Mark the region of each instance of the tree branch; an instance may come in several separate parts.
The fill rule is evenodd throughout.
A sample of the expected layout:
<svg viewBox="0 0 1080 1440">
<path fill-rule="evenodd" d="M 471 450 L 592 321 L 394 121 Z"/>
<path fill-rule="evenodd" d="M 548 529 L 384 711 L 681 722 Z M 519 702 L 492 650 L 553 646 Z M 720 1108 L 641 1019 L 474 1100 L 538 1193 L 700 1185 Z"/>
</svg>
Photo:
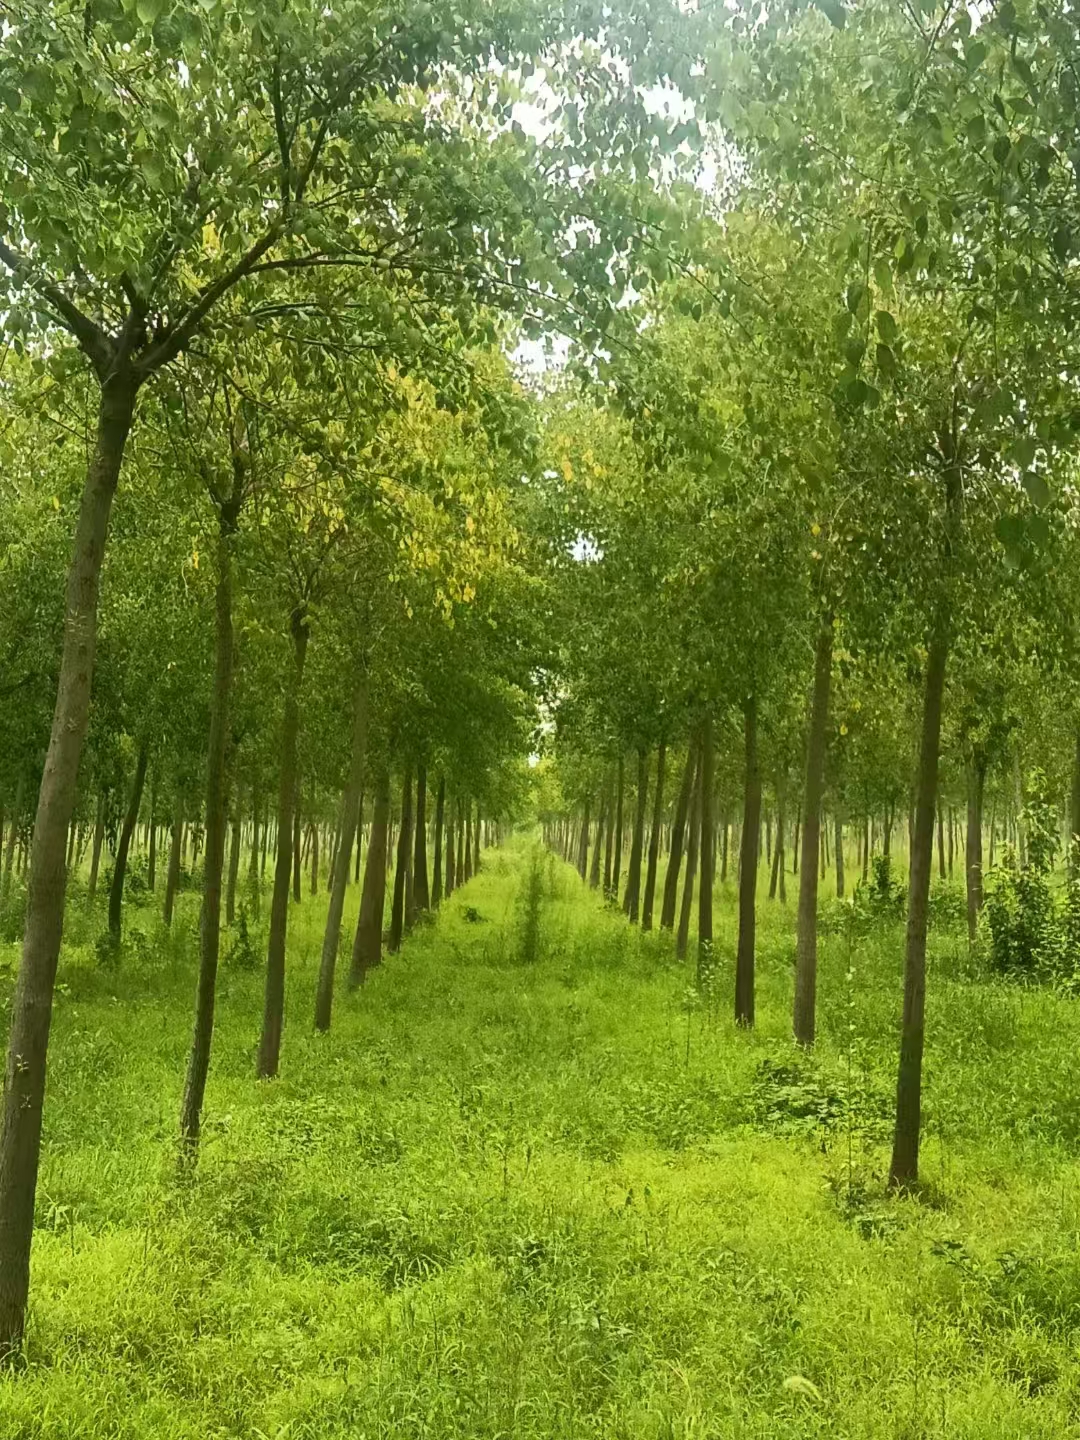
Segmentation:
<svg viewBox="0 0 1080 1440">
<path fill-rule="evenodd" d="M 103 380 L 107 375 L 115 353 L 111 339 L 105 331 L 75 306 L 58 286 L 48 281 L 31 275 L 28 284 L 47 300 L 55 311 L 62 326 L 72 334 L 90 360 L 99 378 Z M 30 262 L 0 239 L 0 257 L 12 272 Z"/>
</svg>

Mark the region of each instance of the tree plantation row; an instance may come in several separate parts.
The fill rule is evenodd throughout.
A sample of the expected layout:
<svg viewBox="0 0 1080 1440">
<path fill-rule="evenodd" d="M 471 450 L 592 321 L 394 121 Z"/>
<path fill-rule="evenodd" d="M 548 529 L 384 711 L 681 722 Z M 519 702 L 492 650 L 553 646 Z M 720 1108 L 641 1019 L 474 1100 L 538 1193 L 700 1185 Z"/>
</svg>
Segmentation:
<svg viewBox="0 0 1080 1440">
<path fill-rule="evenodd" d="M 932 871 L 963 865 L 970 943 L 1003 971 L 1068 984 L 1075 975 L 1080 898 L 1052 880 L 1062 833 L 1080 814 L 1076 328 L 1080 302 L 1080 20 L 1067 0 L 966 5 L 950 0 L 803 0 L 690 7 L 654 0 L 608 9 L 538 0 L 311 5 L 308 0 L 27 0 L 0 12 L 0 800 L 4 821 L 2 925 L 22 943 L 11 995 L 0 1154 L 0 1352 L 19 1355 L 25 1326 L 53 1003 L 68 906 L 104 919 L 100 960 L 124 965 L 124 891 L 154 881 L 167 925 L 182 876 L 200 895 L 194 1016 L 179 1128 L 183 1170 L 195 1167 L 212 1056 L 219 966 L 269 889 L 259 1076 L 278 1073 L 289 959 L 289 897 L 305 864 L 329 897 L 312 1019 L 330 1027 L 347 887 L 363 884 L 349 971 L 354 982 L 380 957 L 390 876 L 390 942 L 478 866 L 481 843 L 538 807 L 549 841 L 639 920 L 675 930 L 685 953 L 696 886 L 700 982 L 713 973 L 713 879 L 739 876 L 735 1015 L 752 1025 L 761 841 L 778 898 L 798 883 L 792 1031 L 803 1047 L 816 1042 L 818 888 L 823 866 L 855 866 L 877 905 L 906 908 L 906 935 L 892 1186 L 917 1185 Z M 888 861 L 907 851 L 906 888 Z"/>
</svg>

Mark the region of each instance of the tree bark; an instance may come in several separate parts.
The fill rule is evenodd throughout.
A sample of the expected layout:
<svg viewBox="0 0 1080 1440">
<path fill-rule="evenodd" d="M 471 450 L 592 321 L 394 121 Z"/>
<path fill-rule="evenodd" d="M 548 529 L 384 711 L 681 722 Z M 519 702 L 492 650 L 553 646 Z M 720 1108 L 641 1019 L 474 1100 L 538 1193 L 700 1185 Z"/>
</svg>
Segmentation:
<svg viewBox="0 0 1080 1440">
<path fill-rule="evenodd" d="M 417 768 L 413 858 L 412 871 L 413 880 L 411 925 L 419 912 L 429 910 L 431 906 L 427 865 L 426 768 L 420 763 Z"/>
<path fill-rule="evenodd" d="M 390 935 L 388 947 L 391 953 L 399 951 L 404 931 L 406 875 L 409 864 L 412 839 L 412 781 L 411 768 L 406 768 L 403 782 L 401 823 L 398 838 Z"/>
<path fill-rule="evenodd" d="M 463 854 L 463 862 L 460 868 L 463 879 L 463 883 L 467 883 L 473 876 L 472 861 L 471 829 L 472 821 L 472 800 L 467 798 L 464 803 L 463 827 L 462 832 Z"/>
<path fill-rule="evenodd" d="M 88 720 L 95 647 L 99 583 L 111 507 L 133 418 L 138 384 L 128 368 L 117 365 L 102 382 L 94 450 L 86 475 L 67 583 L 62 653 L 52 728 L 40 788 L 32 841 L 28 899 L 19 969 L 11 1006 L 0 1152 L 0 1360 L 12 1357 L 21 1345 L 29 1281 L 29 1264 L 53 994 L 63 927 L 66 880 L 65 845 L 76 798 L 78 769 Z"/>
<path fill-rule="evenodd" d="M 969 940 L 973 942 L 975 938 L 979 913 L 983 902 L 983 869 L 982 838 L 983 804 L 986 764 L 980 753 L 969 768 L 966 849 L 967 916 Z"/>
<path fill-rule="evenodd" d="M 242 825 L 237 796 L 232 808 L 228 871 L 226 891 L 226 925 L 234 924 L 236 909 L 236 900 L 242 839 Z"/>
<path fill-rule="evenodd" d="M 293 800 L 292 824 L 292 894 L 294 903 L 300 903 L 302 896 L 302 856 L 301 833 L 301 810 L 299 785 L 298 782 Z"/>
<path fill-rule="evenodd" d="M 167 870 L 163 917 L 166 928 L 171 927 L 176 895 L 178 889 L 180 876 L 184 821 L 182 797 L 178 791 L 175 803 L 174 816 L 171 832 L 170 850 Z"/>
<path fill-rule="evenodd" d="M 440 776 L 436 802 L 436 812 L 434 826 L 434 846 L 431 903 L 432 908 L 437 908 L 441 901 L 443 891 L 442 862 L 443 831 L 445 820 L 445 778 Z"/>
<path fill-rule="evenodd" d="M 656 786 L 654 797 L 652 823 L 649 841 L 646 877 L 642 909 L 642 929 L 649 932 L 652 928 L 660 839 L 663 821 L 663 805 L 666 755 L 666 744 L 662 741 L 658 748 Z"/>
<path fill-rule="evenodd" d="M 144 741 L 140 746 L 129 804 L 122 826 L 115 860 L 110 890 L 108 912 L 108 930 L 115 940 L 119 940 L 121 934 L 123 890 L 131 841 L 138 819 L 148 762 L 148 747 Z"/>
<path fill-rule="evenodd" d="M 641 893 L 641 878 L 644 837 L 644 822 L 646 809 L 649 771 L 648 754 L 644 747 L 638 747 L 637 788 L 626 897 L 629 917 L 633 924 L 638 924 Z"/>
<path fill-rule="evenodd" d="M 609 776 L 608 787 L 608 797 L 604 847 L 604 868 L 603 891 L 605 899 L 610 899 L 612 895 L 612 882 L 613 854 L 615 823 L 615 807 L 613 799 L 611 782 Z"/>
<path fill-rule="evenodd" d="M 373 816 L 368 845 L 360 907 L 351 960 L 349 982 L 351 989 L 362 983 L 370 969 L 381 963 L 390 813 L 390 779 L 388 770 L 384 766 L 376 777 Z"/>
<path fill-rule="evenodd" d="M 453 803 L 446 807 L 446 826 L 445 895 L 448 899 L 456 887 L 456 877 L 457 873 L 454 825 L 454 813 L 455 807 Z"/>
<path fill-rule="evenodd" d="M 755 1018 L 756 899 L 761 800 L 761 781 L 757 744 L 757 699 L 751 694 L 744 703 L 744 811 L 740 857 L 739 898 L 739 923 L 736 960 L 735 1017 L 737 1023 L 748 1027 L 753 1026 Z"/>
<path fill-rule="evenodd" d="M 149 833 L 148 860 L 148 870 L 147 881 L 149 890 L 153 893 L 156 887 L 157 829 L 158 829 L 156 804 L 157 796 L 157 781 L 156 774 L 152 774 L 151 780 Z"/>
<path fill-rule="evenodd" d="M 281 1038 L 283 1028 L 289 887 L 293 859 L 291 839 L 294 833 L 292 806 L 297 790 L 297 745 L 300 719 L 299 700 L 306 660 L 309 630 L 305 609 L 299 606 L 293 610 L 290 621 L 293 655 L 286 683 L 279 749 L 279 780 L 276 857 L 270 917 L 264 996 L 264 1009 L 256 1069 L 258 1078 L 273 1078 L 278 1072 Z"/>
<path fill-rule="evenodd" d="M 211 698 L 206 791 L 206 849 L 200 922 L 200 960 L 193 1035 L 181 1107 L 180 1130 L 182 1146 L 192 1159 L 200 1136 L 201 1114 L 212 1044 L 221 919 L 221 883 L 224 858 L 228 716 L 233 667 L 232 574 L 232 535 L 236 517 L 222 512 L 217 555 L 218 574 L 215 599 L 215 666 Z"/>
<path fill-rule="evenodd" d="M 905 961 L 904 996 L 894 1138 L 889 1184 L 896 1189 L 917 1184 L 921 1118 L 921 1073 L 924 1042 L 925 974 L 929 887 L 932 867 L 934 812 L 937 790 L 941 717 L 948 646 L 945 616 L 939 616 L 928 654 L 917 789 L 917 799 L 910 868 Z"/>
<path fill-rule="evenodd" d="M 606 791 L 601 791 L 601 805 L 596 827 L 596 833 L 589 873 L 589 884 L 591 889 L 596 889 L 600 887 L 601 872 L 602 844 L 605 825 L 605 817 L 609 802 L 609 796 Z"/>
<path fill-rule="evenodd" d="M 944 832 L 944 819 L 941 805 L 939 800 L 936 813 L 939 879 L 944 882 L 946 878 L 946 862 Z"/>
<path fill-rule="evenodd" d="M 104 839 L 104 826 L 105 798 L 103 793 L 98 793 L 91 856 L 91 864 L 88 885 L 88 900 L 91 905 L 95 898 L 99 872 L 100 862 Z M 10 857 L 13 853 L 18 817 L 17 811 L 12 818 L 12 827 L 8 849 L 9 857 L 5 864 L 4 889 L 6 891 L 10 876 Z M 19 794 L 17 794 L 17 805 L 19 802 Z"/>
<path fill-rule="evenodd" d="M 700 871 L 698 905 L 698 936 L 697 983 L 702 989 L 710 982 L 712 968 L 713 916 L 713 880 L 714 876 L 713 851 L 715 842 L 713 822 L 714 757 L 712 719 L 708 712 L 701 724 L 700 753 Z"/>
<path fill-rule="evenodd" d="M 835 854 L 836 886 L 836 893 L 838 898 L 844 898 L 845 892 L 845 866 L 843 846 L 843 821 L 839 811 L 834 818 Z"/>
<path fill-rule="evenodd" d="M 693 900 L 695 879 L 697 869 L 701 824 L 701 761 L 700 756 L 695 757 L 695 764 L 688 829 L 685 877 L 684 881 L 676 939 L 676 957 L 684 960 L 688 949 L 689 923 Z"/>
<path fill-rule="evenodd" d="M 686 830 L 695 770 L 695 750 L 692 742 L 688 747 L 687 756 L 676 805 L 661 909 L 660 928 L 670 930 L 674 927 L 679 875 L 686 841 Z"/>
<path fill-rule="evenodd" d="M 360 676 L 354 695 L 353 722 L 349 771 L 342 803 L 342 831 L 334 865 L 327 919 L 325 928 L 315 1006 L 315 1028 L 322 1032 L 328 1031 L 331 1023 L 334 983 L 345 899 L 357 826 L 366 752 L 368 721 L 368 693 L 366 676 Z"/>
<path fill-rule="evenodd" d="M 620 755 L 618 764 L 615 820 L 614 827 L 614 851 L 610 898 L 617 901 L 621 882 L 621 865 L 623 834 L 624 774 L 624 759 Z"/>
<path fill-rule="evenodd" d="M 590 819 L 590 807 L 588 799 L 586 800 L 580 828 L 577 861 L 577 869 L 583 882 L 587 879 L 588 865 L 588 850 Z"/>
<path fill-rule="evenodd" d="M 801 863 L 797 921 L 793 1030 L 796 1041 L 807 1046 L 814 1044 L 816 1028 L 817 916 L 820 827 L 826 748 L 826 734 L 831 681 L 833 630 L 831 616 L 826 616 L 820 627 L 815 647 L 815 664 L 805 774 L 801 831 Z"/>
</svg>

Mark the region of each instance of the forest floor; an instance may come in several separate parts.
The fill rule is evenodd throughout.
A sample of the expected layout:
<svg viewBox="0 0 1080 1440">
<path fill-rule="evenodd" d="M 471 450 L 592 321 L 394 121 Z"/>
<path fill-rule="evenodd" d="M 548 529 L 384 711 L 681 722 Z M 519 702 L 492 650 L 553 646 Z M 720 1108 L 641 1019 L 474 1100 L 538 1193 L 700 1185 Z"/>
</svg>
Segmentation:
<svg viewBox="0 0 1080 1440">
<path fill-rule="evenodd" d="M 291 918 L 288 1011 L 281 1078 L 257 1084 L 252 1065 L 261 1005 L 261 930 L 224 960 L 202 1150 L 196 1179 L 178 1179 L 174 1144 L 194 985 L 196 897 L 188 894 L 170 938 L 149 907 L 132 906 L 121 960 L 103 967 L 93 941 L 101 922 L 73 901 L 52 1045 L 26 1370 L 0 1382 L 2 1440 L 328 1440 L 348 1436 L 554 1440 L 749 1437 L 1047 1437 L 1080 1436 L 1080 1001 L 987 979 L 969 960 L 962 926 L 939 920 L 931 939 L 924 1193 L 917 1199 L 885 1196 L 903 944 L 898 918 L 823 939 L 817 1053 L 802 1057 L 789 1040 L 794 903 L 760 902 L 758 1028 L 740 1033 L 731 1020 L 734 890 L 720 885 L 715 1001 L 703 1003 L 666 937 L 639 934 L 560 862 L 519 835 L 352 996 L 340 989 L 331 1034 L 315 1036 L 310 1021 L 325 899 L 306 898 Z"/>
</svg>

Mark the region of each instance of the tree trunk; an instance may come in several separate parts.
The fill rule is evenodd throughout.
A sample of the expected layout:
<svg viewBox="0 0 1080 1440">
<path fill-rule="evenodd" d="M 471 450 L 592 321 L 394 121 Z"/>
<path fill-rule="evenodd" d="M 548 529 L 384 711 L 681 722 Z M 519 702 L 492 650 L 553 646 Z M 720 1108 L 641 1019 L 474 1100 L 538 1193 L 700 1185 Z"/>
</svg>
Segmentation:
<svg viewBox="0 0 1080 1440">
<path fill-rule="evenodd" d="M 608 808 L 609 796 L 604 790 L 601 795 L 601 806 L 596 828 L 596 835 L 593 849 L 589 874 L 589 882 L 590 888 L 595 889 L 599 888 L 601 876 L 602 842 L 605 824 L 605 815 Z"/>
<path fill-rule="evenodd" d="M 944 882 L 946 878 L 946 862 L 944 832 L 944 819 L 940 799 L 936 811 L 939 879 Z"/>
<path fill-rule="evenodd" d="M 258 917 L 260 905 L 260 853 L 263 836 L 260 823 L 261 809 L 261 800 L 257 773 L 253 781 L 252 794 L 252 838 L 248 872 L 248 886 L 253 906 L 253 914 Z"/>
<path fill-rule="evenodd" d="M 232 813 L 228 871 L 226 891 L 226 924 L 231 926 L 234 922 L 236 910 L 236 900 L 242 839 L 242 825 L 238 802 L 234 802 Z"/>
<path fill-rule="evenodd" d="M 294 859 L 291 837 L 295 834 L 292 807 L 297 790 L 297 745 L 300 719 L 299 700 L 305 666 L 309 629 L 304 609 L 298 606 L 292 613 L 290 624 L 293 646 L 293 656 L 286 682 L 279 750 L 279 780 L 276 857 L 270 917 L 264 996 L 264 1009 L 256 1069 L 258 1078 L 273 1078 L 278 1071 L 284 1012 L 286 949 L 290 874 Z"/>
<path fill-rule="evenodd" d="M 409 921 L 410 927 L 420 912 L 429 910 L 431 906 L 427 867 L 426 769 L 421 763 L 417 768 L 416 795 L 412 875 L 413 879 L 412 894 L 412 914 Z"/>
<path fill-rule="evenodd" d="M 666 745 L 662 741 L 658 747 L 656 787 L 654 798 L 652 823 L 649 841 L 646 878 L 642 909 L 642 929 L 649 932 L 652 928 L 660 839 L 663 821 L 663 805 L 666 755 Z"/>
<path fill-rule="evenodd" d="M 446 807 L 446 861 L 445 894 L 448 899 L 456 887 L 456 877 L 457 873 L 454 822 L 455 805 L 452 803 Z"/>
<path fill-rule="evenodd" d="M 676 938 L 676 957 L 684 960 L 688 949 L 689 924 L 692 907 L 698 859 L 701 824 L 701 760 L 699 755 L 695 760 L 687 838 L 686 867 Z"/>
<path fill-rule="evenodd" d="M 157 825 L 157 813 L 156 809 L 157 791 L 157 781 L 155 773 L 151 778 L 148 864 L 148 872 L 147 881 L 149 890 L 153 893 L 156 887 Z"/>
<path fill-rule="evenodd" d="M 390 776 L 385 766 L 376 777 L 373 818 L 369 837 L 360 906 L 352 953 L 349 977 L 350 988 L 354 988 L 363 982 L 369 970 L 381 963 L 390 813 Z"/>
<path fill-rule="evenodd" d="M 463 844 L 463 883 L 468 883 L 473 874 L 471 833 L 472 819 L 472 804 L 471 799 L 466 799 L 464 805 L 463 828 L 462 832 Z"/>
<path fill-rule="evenodd" d="M 735 1017 L 737 1024 L 753 1027 L 755 1017 L 756 898 L 761 798 L 761 780 L 757 747 L 757 700 L 752 694 L 744 703 L 744 811 L 740 857 L 739 900 L 739 923 L 736 960 Z"/>
<path fill-rule="evenodd" d="M 729 844 L 730 822 L 725 813 L 721 826 L 721 858 L 720 875 L 721 883 L 725 883 L 728 875 L 729 855 Z"/>
<path fill-rule="evenodd" d="M 699 804 L 700 848 L 700 870 L 698 904 L 698 935 L 697 980 L 699 988 L 704 988 L 710 981 L 712 969 L 713 916 L 713 851 L 715 842 L 713 820 L 714 759 L 712 717 L 707 713 L 701 724 L 700 755 L 700 800 Z"/>
<path fill-rule="evenodd" d="M 310 893 L 312 897 L 317 896 L 319 885 L 320 839 L 320 828 L 318 822 L 314 821 L 311 825 L 311 860 Z"/>
<path fill-rule="evenodd" d="M 361 857 L 363 830 L 364 793 L 361 789 L 357 807 L 355 823 L 355 854 L 353 876 L 353 883 L 359 883 L 361 870 Z"/>
<path fill-rule="evenodd" d="M 688 747 L 687 756 L 678 796 L 671 834 L 671 839 L 660 918 L 660 928 L 670 930 L 674 927 L 679 875 L 686 841 L 686 831 L 695 771 L 695 749 L 692 742 Z"/>
<path fill-rule="evenodd" d="M 590 819 L 590 808 L 588 798 L 585 803 L 580 830 L 577 861 L 577 868 L 582 881 L 586 881 L 588 869 L 588 850 Z"/>
<path fill-rule="evenodd" d="M 804 786 L 801 834 L 802 853 L 797 920 L 793 1030 L 796 1041 L 804 1045 L 814 1044 L 816 1025 L 816 1005 L 818 868 L 821 810 L 826 752 L 826 733 L 830 694 L 833 634 L 832 617 L 826 617 L 820 627 L 815 648 L 815 665 Z"/>
<path fill-rule="evenodd" d="M 612 894 L 613 851 L 615 824 L 615 806 L 613 801 L 610 777 L 608 783 L 607 815 L 604 846 L 604 868 L 603 891 L 605 899 L 610 899 Z"/>
<path fill-rule="evenodd" d="M 627 892 L 627 909 L 631 923 L 637 924 L 639 919 L 642 859 L 644 835 L 644 820 L 647 803 L 648 773 L 648 754 L 644 747 L 638 747 L 638 759 L 637 792 L 632 837 Z"/>
<path fill-rule="evenodd" d="M 341 934 L 342 920 L 354 840 L 356 833 L 367 743 L 368 713 L 368 696 L 366 676 L 358 679 L 354 697 L 353 722 L 349 771 L 342 803 L 342 831 L 334 864 L 329 905 L 323 943 L 315 1007 L 315 1026 L 321 1033 L 330 1030 L 334 983 Z"/>
<path fill-rule="evenodd" d="M 982 834 L 984 789 L 986 764 L 981 755 L 977 755 L 973 765 L 969 768 L 966 857 L 967 913 L 969 940 L 974 941 L 976 933 L 978 917 L 983 901 Z"/>
<path fill-rule="evenodd" d="M 845 867 L 843 847 L 843 822 L 839 811 L 834 818 L 835 856 L 836 886 L 836 894 L 838 898 L 844 898 L 845 892 Z"/>
<path fill-rule="evenodd" d="M 610 898 L 617 901 L 621 882 L 621 874 L 623 831 L 624 775 L 624 759 L 620 755 L 618 764 L 615 823 L 614 828 L 614 851 Z"/>
<path fill-rule="evenodd" d="M 412 840 L 412 781 L 411 768 L 406 768 L 403 782 L 401 823 L 398 840 L 389 944 L 390 953 L 399 951 L 404 931 L 406 876 L 409 865 Z"/>
<path fill-rule="evenodd" d="M 51 734 L 41 782 L 33 834 L 28 899 L 19 969 L 11 1005 L 0 1153 L 0 1360 L 12 1357 L 21 1345 L 29 1281 L 29 1265 L 53 995 L 63 926 L 66 879 L 65 849 L 68 827 L 75 804 L 79 763 L 87 726 L 94 659 L 99 583 L 111 506 L 134 413 L 137 383 L 128 369 L 118 366 L 102 383 L 94 449 L 85 480 L 67 584 L 62 654 Z"/>
<path fill-rule="evenodd" d="M 175 804 L 174 817 L 171 832 L 170 850 L 167 871 L 163 919 L 167 928 L 171 926 L 176 895 L 180 878 L 184 823 L 182 796 L 178 792 Z"/>
<path fill-rule="evenodd" d="M 139 749 L 135 774 L 127 811 L 124 818 L 119 839 L 110 889 L 108 912 L 108 930 L 115 940 L 119 940 L 121 934 L 123 890 L 131 841 L 138 819 L 148 762 L 148 749 L 145 741 Z"/>
<path fill-rule="evenodd" d="M 445 778 L 440 776 L 437 794 L 434 828 L 434 847 L 431 904 L 432 908 L 437 908 L 442 898 L 442 857 L 443 831 L 445 820 Z"/>
<path fill-rule="evenodd" d="M 87 894 L 89 903 L 93 903 L 96 893 L 102 849 L 104 840 L 104 824 L 105 798 L 103 793 L 99 793 L 97 801 L 91 857 L 91 863 Z M 8 858 L 5 862 L 4 889 L 5 893 L 10 879 L 10 858 L 13 853 L 15 836 L 18 826 L 18 813 L 13 813 L 11 835 L 9 839 Z M 17 793 L 17 805 L 20 798 Z"/>
<path fill-rule="evenodd" d="M 292 826 L 292 893 L 294 903 L 300 903 L 302 896 L 302 853 L 301 810 L 299 785 L 298 783 L 293 801 Z"/>
<path fill-rule="evenodd" d="M 900 1189 L 917 1183 L 921 1117 L 921 1072 L 924 1041 L 925 973 L 929 889 L 932 866 L 934 813 L 937 790 L 940 730 L 948 644 L 944 616 L 940 616 L 929 646 L 917 788 L 916 813 L 911 854 L 905 958 L 904 994 L 894 1139 L 889 1184 Z"/>
<path fill-rule="evenodd" d="M 192 1158 L 199 1141 L 202 1107 L 211 1052 L 220 936 L 221 883 L 224 858 L 228 716 L 233 667 L 232 577 L 231 528 L 223 513 L 218 543 L 218 575 L 215 600 L 215 665 L 211 703 L 207 768 L 206 813 L 206 850 L 200 923 L 200 959 L 193 1036 L 181 1108 L 180 1131 L 183 1146 Z"/>
</svg>

